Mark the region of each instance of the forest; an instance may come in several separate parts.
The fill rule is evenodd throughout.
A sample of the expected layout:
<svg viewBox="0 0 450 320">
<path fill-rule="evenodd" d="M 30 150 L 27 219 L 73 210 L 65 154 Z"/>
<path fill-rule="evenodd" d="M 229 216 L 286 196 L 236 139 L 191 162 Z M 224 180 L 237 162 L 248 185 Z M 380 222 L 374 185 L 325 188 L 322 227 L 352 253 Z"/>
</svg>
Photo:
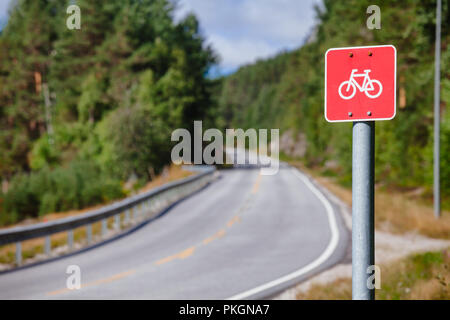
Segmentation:
<svg viewBox="0 0 450 320">
<path fill-rule="evenodd" d="M 211 101 L 211 83 L 204 75 L 217 59 L 199 32 L 199 22 L 192 14 L 175 24 L 173 17 L 174 4 L 166 0 L 76 1 L 82 13 L 82 29 L 70 31 L 66 26 L 66 1 L 22 0 L 11 10 L 9 20 L 0 37 L 0 155 L 0 174 L 2 178 L 2 211 L 0 215 L 0 224 L 9 224 L 27 217 L 34 217 L 50 212 L 81 208 L 125 196 L 124 183 L 130 176 L 136 176 L 141 181 L 148 181 L 170 161 L 170 133 L 177 127 L 190 128 L 194 120 L 204 118 Z"/>
<path fill-rule="evenodd" d="M 235 73 L 223 79 L 220 92 L 217 98 L 219 121 L 227 126 L 241 127 L 280 128 L 280 132 L 292 135 L 307 146 L 302 159 L 307 166 L 319 169 L 323 174 L 337 176 L 343 185 L 351 186 L 351 144 L 352 134 L 351 123 L 327 123 L 324 118 L 324 55 L 328 48 L 389 44 L 397 47 L 397 114 L 393 121 L 377 121 L 376 126 L 376 159 L 375 172 L 377 185 L 398 190 L 418 190 L 425 199 L 432 199 L 433 171 L 433 99 L 436 1 L 428 0 L 380 1 L 381 17 L 381 29 L 368 30 L 365 23 L 369 16 L 365 10 L 372 2 L 356 0 L 343 1 L 325 0 L 322 7 L 316 7 L 318 23 L 301 48 L 243 67 Z M 441 153 L 440 164 L 443 207 L 450 208 L 450 111 L 448 107 L 450 103 L 450 36 L 449 29 L 450 13 L 449 2 L 444 1 L 442 11 L 441 82 Z"/>
<path fill-rule="evenodd" d="M 378 185 L 405 190 L 420 190 L 424 198 L 430 199 L 433 180 L 433 91 L 435 24 L 435 0 L 380 1 L 382 16 L 381 29 L 369 30 L 366 25 L 368 1 L 350 0 L 325 0 L 316 9 L 317 24 L 306 40 L 299 39 L 299 48 L 243 67 L 231 75 L 216 79 L 209 79 L 207 71 L 219 61 L 218 55 L 206 42 L 197 19 L 192 13 L 177 23 L 172 16 L 176 6 L 168 0 L 76 1 L 82 13 L 82 30 L 70 30 L 65 27 L 67 3 L 47 0 L 19 0 L 10 13 L 9 21 L 0 34 L 0 174 L 2 182 L 0 213 L 0 225 L 8 225 L 29 217 L 36 217 L 52 212 L 83 208 L 126 196 L 129 192 L 123 185 L 134 175 L 141 184 L 152 179 L 170 162 L 171 132 L 178 127 L 192 129 L 194 120 L 203 120 L 204 127 L 231 128 L 280 128 L 280 135 L 291 135 L 307 147 L 302 159 L 307 166 L 321 169 L 324 174 L 337 175 L 344 186 L 351 184 L 351 124 L 328 124 L 323 117 L 324 52 L 333 47 L 391 44 L 396 46 L 398 54 L 397 116 L 394 120 L 376 122 L 376 181 Z M 443 1 L 441 84 L 441 184 L 444 208 L 450 207 L 450 41 L 448 26 L 450 19 L 449 2 Z"/>
</svg>

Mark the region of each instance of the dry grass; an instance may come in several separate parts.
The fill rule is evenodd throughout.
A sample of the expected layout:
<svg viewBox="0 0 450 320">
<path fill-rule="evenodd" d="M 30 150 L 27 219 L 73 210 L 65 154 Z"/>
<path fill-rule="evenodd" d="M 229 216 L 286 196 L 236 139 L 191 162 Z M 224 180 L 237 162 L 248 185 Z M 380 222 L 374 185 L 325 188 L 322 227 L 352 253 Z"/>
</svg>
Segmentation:
<svg viewBox="0 0 450 320">
<path fill-rule="evenodd" d="M 415 232 L 433 238 L 450 239 L 450 211 L 443 211 L 440 219 L 435 219 L 433 209 L 419 200 L 413 198 L 407 194 L 398 191 L 394 192 L 388 192 L 376 187 L 375 198 L 375 224 L 377 229 L 399 234 L 407 232 Z M 332 177 L 324 177 L 320 175 L 320 172 L 306 168 L 298 162 L 290 163 L 300 168 L 312 176 L 322 185 L 333 193 L 351 207 L 352 199 L 352 190 L 344 187 L 338 183 L 336 178 Z"/>
<path fill-rule="evenodd" d="M 172 165 L 167 169 L 167 173 L 165 174 L 158 175 L 155 179 L 145 185 L 139 192 L 140 193 L 145 192 L 169 182 L 187 177 L 193 174 L 193 172 L 183 170 L 181 166 Z"/>
<path fill-rule="evenodd" d="M 172 165 L 162 174 L 158 176 L 152 181 L 148 183 L 137 192 L 140 193 L 145 192 L 162 185 L 168 182 L 184 178 L 193 174 L 192 172 L 184 170 L 179 166 Z M 79 215 L 101 207 L 104 205 L 98 205 L 80 210 L 74 210 L 63 212 L 51 213 L 35 219 L 28 219 L 18 224 L 7 227 L 11 228 L 16 226 L 48 221 Z M 22 242 L 22 251 L 24 260 L 32 258 L 39 254 L 44 253 L 44 238 L 37 238 Z M 0 246 L 0 264 L 14 264 L 15 260 L 15 244 L 8 244 L 10 245 Z M 67 245 L 67 241 L 68 237 L 67 232 L 61 232 L 51 236 L 51 240 L 52 248 L 61 247 Z M 83 227 L 74 230 L 74 243 L 80 244 L 84 244 L 87 242 L 86 235 L 86 229 Z M 96 222 L 92 226 L 93 239 L 100 237 L 101 231 L 101 222 Z M 108 220 L 108 227 L 111 228 L 113 224 L 113 217 Z M 121 220 L 124 220 L 122 216 Z"/>
<path fill-rule="evenodd" d="M 381 289 L 376 290 L 376 299 L 381 300 L 450 300 L 450 253 L 447 251 L 429 252 L 422 254 L 416 254 L 390 264 L 380 266 L 381 270 Z M 314 285 L 307 291 L 298 294 L 296 298 L 302 300 L 347 300 L 351 299 L 351 278 L 342 278 L 324 285 Z"/>
<path fill-rule="evenodd" d="M 28 240 L 22 242 L 22 252 L 24 260 L 32 258 L 39 254 L 44 254 L 44 238 L 36 238 Z M 15 244 L 10 244 L 0 247 L 0 264 L 15 264 Z M 52 249 L 67 245 L 68 239 L 68 232 L 61 232 L 51 235 L 51 241 Z M 74 244 L 87 244 L 86 228 L 81 227 L 74 230 Z M 101 222 L 97 222 L 92 225 L 92 230 L 93 240 L 101 238 Z M 108 228 L 112 228 L 114 223 L 113 218 L 109 218 L 107 222 Z M 121 220 L 123 223 L 123 216 Z"/>
<path fill-rule="evenodd" d="M 350 300 L 352 295 L 351 280 L 350 278 L 341 278 L 336 280 L 331 283 L 324 285 L 312 285 L 308 291 L 299 293 L 296 297 L 297 300 Z"/>
</svg>

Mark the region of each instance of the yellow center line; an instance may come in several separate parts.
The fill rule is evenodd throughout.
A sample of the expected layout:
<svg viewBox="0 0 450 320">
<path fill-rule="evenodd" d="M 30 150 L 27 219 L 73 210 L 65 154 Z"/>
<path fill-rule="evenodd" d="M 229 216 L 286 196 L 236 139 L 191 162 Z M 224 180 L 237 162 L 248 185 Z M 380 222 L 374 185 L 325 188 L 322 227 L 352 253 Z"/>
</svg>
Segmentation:
<svg viewBox="0 0 450 320">
<path fill-rule="evenodd" d="M 155 265 L 159 265 L 164 264 L 168 262 L 172 261 L 176 259 L 184 259 L 190 257 L 194 252 L 196 248 L 196 246 L 193 246 L 180 252 L 176 254 L 166 257 L 155 262 Z"/>
<path fill-rule="evenodd" d="M 231 219 L 231 220 L 227 222 L 227 227 L 229 227 L 229 229 L 232 225 L 241 221 L 241 219 L 239 215 L 236 215 L 236 216 Z"/>
<path fill-rule="evenodd" d="M 260 170 L 257 178 L 253 186 L 252 190 L 252 194 L 256 194 L 259 190 L 260 183 L 262 175 L 261 176 L 261 172 Z"/>
<path fill-rule="evenodd" d="M 130 270 L 128 271 L 116 274 L 110 277 L 83 284 L 82 284 L 80 289 L 83 288 L 109 283 L 123 278 L 133 274 L 137 271 L 134 270 Z M 192 246 L 182 251 L 170 256 L 164 258 L 159 260 L 154 263 L 156 265 L 161 265 L 167 263 L 176 259 L 185 259 L 193 255 L 197 247 L 198 246 Z M 226 233 L 225 229 L 221 229 L 213 235 L 203 240 L 202 244 L 206 245 L 217 239 L 222 238 Z M 256 194 L 259 190 L 260 183 L 262 175 L 260 171 L 258 176 L 252 188 L 251 194 Z M 239 214 L 230 219 L 226 224 L 228 228 L 232 227 L 236 223 L 238 223 L 242 220 Z M 75 290 L 75 289 L 64 288 L 59 290 L 52 291 L 47 293 L 47 295 L 57 295 L 69 292 Z M 244 207 L 240 207 L 238 211 L 239 212 L 243 211 Z M 249 200 L 248 198 L 245 202 L 246 205 Z"/>
<path fill-rule="evenodd" d="M 202 241 L 203 244 L 206 245 L 215 240 L 216 239 L 223 237 L 225 234 L 226 233 L 224 229 L 222 229 L 217 232 L 217 233 L 212 236 L 207 238 Z"/>
<path fill-rule="evenodd" d="M 101 279 L 91 282 L 83 284 L 81 284 L 81 288 L 80 289 L 92 286 L 109 283 L 123 278 L 133 274 L 137 271 L 133 270 L 130 270 L 125 272 L 119 273 L 107 278 Z M 74 291 L 78 289 L 73 289 L 66 288 L 62 289 L 53 291 L 47 293 L 47 295 L 57 295 L 65 293 L 70 291 Z"/>
<path fill-rule="evenodd" d="M 206 245 L 217 239 L 222 238 L 226 233 L 225 229 L 221 229 L 210 237 L 204 239 L 199 245 L 195 245 L 187 249 L 173 255 L 168 256 L 164 258 L 158 260 L 153 264 L 158 265 L 162 265 L 177 259 L 184 259 L 189 257 L 193 255 L 197 247 L 202 244 Z M 228 221 L 226 225 L 228 228 L 232 227 L 235 223 L 239 223 L 241 220 L 240 213 L 246 209 L 250 198 L 247 198 L 243 206 L 238 209 L 238 214 Z M 259 189 L 261 179 L 262 177 L 260 170 L 259 173 L 253 186 L 251 192 L 253 194 L 257 193 Z"/>
</svg>

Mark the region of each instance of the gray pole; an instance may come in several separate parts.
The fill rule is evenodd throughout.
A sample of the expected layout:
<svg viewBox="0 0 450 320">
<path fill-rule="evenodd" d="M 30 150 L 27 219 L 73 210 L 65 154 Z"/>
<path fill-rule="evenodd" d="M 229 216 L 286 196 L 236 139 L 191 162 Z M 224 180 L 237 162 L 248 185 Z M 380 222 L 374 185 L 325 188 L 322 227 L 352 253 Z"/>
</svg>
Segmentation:
<svg viewBox="0 0 450 320">
<path fill-rule="evenodd" d="M 435 69 L 434 92 L 434 209 L 435 217 L 438 218 L 440 217 L 440 58 L 441 36 L 441 0 L 437 0 L 436 17 L 436 33 L 435 56 Z"/>
<path fill-rule="evenodd" d="M 354 122 L 353 127 L 353 144 L 352 167 L 352 296 L 353 300 L 374 300 L 374 289 L 369 289 L 367 282 L 370 275 L 367 272 L 367 267 L 374 265 L 374 152 L 375 122 L 371 121 L 367 122 Z"/>
</svg>

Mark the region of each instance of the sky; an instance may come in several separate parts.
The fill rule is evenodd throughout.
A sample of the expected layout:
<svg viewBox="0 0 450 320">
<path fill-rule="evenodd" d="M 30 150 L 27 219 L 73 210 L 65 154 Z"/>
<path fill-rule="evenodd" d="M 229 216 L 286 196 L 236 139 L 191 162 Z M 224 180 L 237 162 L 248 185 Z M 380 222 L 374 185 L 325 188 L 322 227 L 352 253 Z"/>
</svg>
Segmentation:
<svg viewBox="0 0 450 320">
<path fill-rule="evenodd" d="M 312 6 L 319 0 L 178 0 L 179 6 L 174 18 L 179 19 L 191 11 L 199 18 L 202 31 L 207 40 L 218 53 L 221 59 L 218 70 L 219 73 L 226 74 L 233 72 L 240 66 L 254 62 L 258 59 L 273 56 L 280 51 L 294 49 L 301 46 L 315 24 L 315 14 Z"/>
<path fill-rule="evenodd" d="M 254 62 L 258 59 L 270 57 L 284 50 L 291 50 L 300 47 L 315 24 L 315 15 L 313 9 L 313 5 L 321 0 L 173 0 L 178 2 L 178 8 L 175 13 L 175 19 L 178 21 L 188 13 L 193 12 L 199 19 L 202 32 L 209 44 L 213 47 L 220 57 L 220 61 L 218 65 L 212 72 L 219 75 L 232 73 L 241 66 Z M 0 0 L 0 28 L 7 22 L 7 11 L 9 4 L 12 0 Z"/>
<path fill-rule="evenodd" d="M 1 30 L 6 23 L 7 21 L 7 14 L 9 3 L 12 1 L 10 0 L 0 0 L 0 28 Z"/>
</svg>

